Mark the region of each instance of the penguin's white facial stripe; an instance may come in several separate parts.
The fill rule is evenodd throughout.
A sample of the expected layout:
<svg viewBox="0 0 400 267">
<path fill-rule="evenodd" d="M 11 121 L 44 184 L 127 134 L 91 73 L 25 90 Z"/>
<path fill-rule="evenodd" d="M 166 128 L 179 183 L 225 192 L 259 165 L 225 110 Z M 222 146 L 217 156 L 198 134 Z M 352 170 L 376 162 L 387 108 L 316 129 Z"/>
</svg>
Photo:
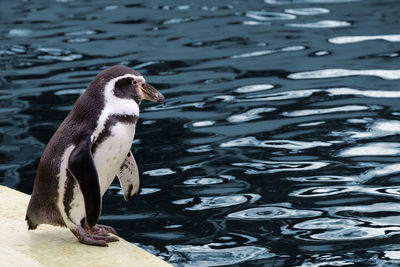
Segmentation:
<svg viewBox="0 0 400 267">
<path fill-rule="evenodd" d="M 141 85 L 146 83 L 146 81 L 144 77 L 142 76 L 138 76 L 131 74 L 125 74 L 127 75 L 120 76 L 116 78 L 115 78 L 109 82 L 106 86 L 106 87 L 111 83 L 113 88 L 114 88 L 116 83 L 121 80 L 127 78 L 131 78 L 132 80 L 132 85 L 137 85 L 138 87 L 138 89 Z M 114 82 L 112 81 L 115 80 Z"/>
<path fill-rule="evenodd" d="M 109 81 L 106 85 L 104 89 L 104 103 L 105 105 L 103 109 L 97 122 L 97 126 L 92 136 L 92 140 L 95 140 L 104 129 L 107 120 L 110 115 L 131 115 L 139 117 L 139 107 L 137 103 L 132 99 L 127 99 L 116 97 L 114 93 L 115 84 L 118 80 L 126 78 L 131 78 L 137 81 L 139 87 L 141 83 L 145 83 L 145 79 L 141 76 L 137 76 L 132 74 L 128 74 L 121 76 L 117 77 Z"/>
<path fill-rule="evenodd" d="M 144 83 L 145 83 L 145 79 L 141 76 L 137 76 L 132 74 L 125 74 L 127 75 L 120 76 L 111 80 L 111 81 L 106 84 L 104 92 L 105 110 L 108 108 L 111 113 L 109 114 L 120 114 L 135 115 L 139 116 L 139 108 L 135 101 L 131 99 L 125 99 L 119 98 L 114 95 L 114 90 L 116 82 L 122 79 L 131 78 L 137 81 L 137 85 L 139 86 Z M 131 102 L 135 102 L 134 106 Z"/>
</svg>

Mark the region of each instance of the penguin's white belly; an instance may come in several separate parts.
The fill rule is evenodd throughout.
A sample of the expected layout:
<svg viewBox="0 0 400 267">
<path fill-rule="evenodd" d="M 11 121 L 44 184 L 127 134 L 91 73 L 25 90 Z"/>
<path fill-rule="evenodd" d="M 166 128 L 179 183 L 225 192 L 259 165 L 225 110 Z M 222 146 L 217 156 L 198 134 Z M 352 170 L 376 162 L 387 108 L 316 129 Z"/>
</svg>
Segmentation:
<svg viewBox="0 0 400 267">
<path fill-rule="evenodd" d="M 125 158 L 130 150 L 135 132 L 135 124 L 118 123 L 109 129 L 111 134 L 98 146 L 93 156 L 94 161 L 98 175 L 100 184 L 101 196 L 103 196 L 115 177 Z M 69 219 L 77 225 L 86 215 L 83 195 L 77 185 L 74 188 L 73 198 L 70 205 L 71 207 Z"/>
<path fill-rule="evenodd" d="M 103 195 L 114 179 L 118 171 L 127 155 L 130 150 L 134 136 L 135 132 L 135 124 L 118 123 L 109 129 L 111 134 L 100 144 L 93 156 L 94 161 L 98 175 L 100 184 L 101 191 L 101 195 Z"/>
</svg>

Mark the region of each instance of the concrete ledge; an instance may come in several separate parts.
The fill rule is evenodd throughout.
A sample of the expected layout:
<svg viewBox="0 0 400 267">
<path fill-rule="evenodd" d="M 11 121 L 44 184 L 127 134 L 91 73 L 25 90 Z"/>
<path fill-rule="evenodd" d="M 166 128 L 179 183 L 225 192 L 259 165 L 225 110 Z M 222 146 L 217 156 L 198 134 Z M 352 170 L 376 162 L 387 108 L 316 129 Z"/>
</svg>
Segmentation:
<svg viewBox="0 0 400 267">
<path fill-rule="evenodd" d="M 29 199 L 28 195 L 0 185 L 0 265 L 3 266 L 138 266 L 172 266 L 153 255 L 134 245 L 120 238 L 119 242 L 109 243 L 109 247 L 97 247 L 84 245 L 78 242 L 76 238 L 67 228 L 55 227 L 48 225 L 40 225 L 35 231 L 28 231 L 25 220 L 25 214 Z"/>
</svg>

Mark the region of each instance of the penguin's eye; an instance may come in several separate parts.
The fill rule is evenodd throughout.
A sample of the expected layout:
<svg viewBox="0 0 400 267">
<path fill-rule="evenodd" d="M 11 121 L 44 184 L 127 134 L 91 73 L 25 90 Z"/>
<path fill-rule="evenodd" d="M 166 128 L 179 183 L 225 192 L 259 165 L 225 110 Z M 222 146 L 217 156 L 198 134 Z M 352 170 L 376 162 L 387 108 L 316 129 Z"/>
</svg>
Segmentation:
<svg viewBox="0 0 400 267">
<path fill-rule="evenodd" d="M 137 83 L 137 81 L 133 80 L 132 79 L 132 83 L 131 81 L 132 85 L 138 84 Z"/>
</svg>

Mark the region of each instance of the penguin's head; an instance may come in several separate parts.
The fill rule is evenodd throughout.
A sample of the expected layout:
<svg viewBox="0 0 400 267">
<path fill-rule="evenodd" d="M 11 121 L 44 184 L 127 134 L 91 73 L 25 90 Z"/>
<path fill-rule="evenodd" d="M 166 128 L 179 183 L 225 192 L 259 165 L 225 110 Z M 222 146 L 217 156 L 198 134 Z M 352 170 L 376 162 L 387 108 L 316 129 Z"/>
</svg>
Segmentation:
<svg viewBox="0 0 400 267">
<path fill-rule="evenodd" d="M 159 103 L 164 103 L 164 96 L 156 89 L 153 86 L 146 82 L 145 78 L 139 73 L 128 67 L 124 66 L 114 66 L 105 70 L 98 75 L 95 80 L 99 79 L 100 80 L 105 81 L 105 94 L 112 94 L 114 97 L 126 99 L 132 99 L 139 105 L 144 99 Z"/>
</svg>

